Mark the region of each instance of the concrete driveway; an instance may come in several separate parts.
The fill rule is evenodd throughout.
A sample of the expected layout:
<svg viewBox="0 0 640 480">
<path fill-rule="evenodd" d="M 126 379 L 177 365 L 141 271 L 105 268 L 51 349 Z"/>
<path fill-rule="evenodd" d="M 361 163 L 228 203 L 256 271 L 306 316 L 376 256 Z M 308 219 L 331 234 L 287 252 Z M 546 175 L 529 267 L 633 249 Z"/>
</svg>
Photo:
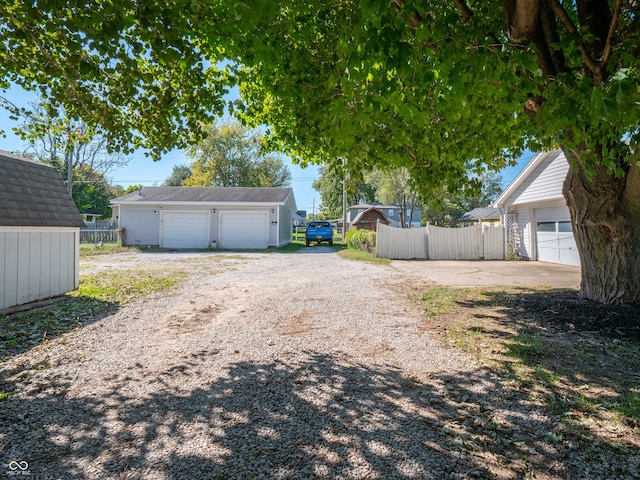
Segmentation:
<svg viewBox="0 0 640 480">
<path fill-rule="evenodd" d="M 526 286 L 531 287 L 542 286 L 579 288 L 581 273 L 580 268 L 542 262 L 524 261 L 455 261 L 433 260 L 393 260 L 390 266 L 401 274 L 428 282 L 458 287 L 511 286 Z"/>
</svg>

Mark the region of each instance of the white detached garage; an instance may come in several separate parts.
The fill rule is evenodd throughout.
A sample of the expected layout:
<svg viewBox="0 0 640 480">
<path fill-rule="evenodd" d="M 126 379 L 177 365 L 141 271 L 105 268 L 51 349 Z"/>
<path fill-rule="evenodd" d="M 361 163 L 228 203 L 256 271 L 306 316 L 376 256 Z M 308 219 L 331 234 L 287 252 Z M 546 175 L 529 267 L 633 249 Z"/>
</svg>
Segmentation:
<svg viewBox="0 0 640 480">
<path fill-rule="evenodd" d="M 228 249 L 259 249 L 281 246 L 292 242 L 292 216 L 297 211 L 292 188 L 222 187 L 146 187 L 111 201 L 114 216 L 120 228 L 124 229 L 123 241 L 125 245 L 135 246 L 186 249 L 216 247 Z"/>
<path fill-rule="evenodd" d="M 537 153 L 523 170 L 503 192 L 492 206 L 501 210 L 504 223 L 507 227 L 508 242 L 512 252 L 521 258 L 575 266 L 580 266 L 580 260 L 572 229 L 570 214 L 562 193 L 562 187 L 569 168 L 568 161 L 561 150 Z"/>
</svg>

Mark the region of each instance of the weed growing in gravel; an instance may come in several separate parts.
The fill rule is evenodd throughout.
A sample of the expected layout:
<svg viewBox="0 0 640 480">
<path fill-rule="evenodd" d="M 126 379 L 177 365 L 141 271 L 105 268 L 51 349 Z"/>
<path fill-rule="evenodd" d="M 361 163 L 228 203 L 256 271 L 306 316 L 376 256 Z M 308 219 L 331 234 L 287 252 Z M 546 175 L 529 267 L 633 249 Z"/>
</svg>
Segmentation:
<svg viewBox="0 0 640 480">
<path fill-rule="evenodd" d="M 427 315 L 432 316 L 437 316 L 451 312 L 455 306 L 455 302 L 460 298 L 460 292 L 448 287 L 445 286 L 441 287 L 436 287 L 425 292 L 422 297 L 422 301 Z"/>
<path fill-rule="evenodd" d="M 347 248 L 339 251 L 338 253 L 341 257 L 349 260 L 358 261 L 363 261 L 369 263 L 382 265 L 386 265 L 390 264 L 390 260 L 385 258 L 376 257 L 374 254 L 370 253 L 360 250 L 351 248 Z"/>
</svg>

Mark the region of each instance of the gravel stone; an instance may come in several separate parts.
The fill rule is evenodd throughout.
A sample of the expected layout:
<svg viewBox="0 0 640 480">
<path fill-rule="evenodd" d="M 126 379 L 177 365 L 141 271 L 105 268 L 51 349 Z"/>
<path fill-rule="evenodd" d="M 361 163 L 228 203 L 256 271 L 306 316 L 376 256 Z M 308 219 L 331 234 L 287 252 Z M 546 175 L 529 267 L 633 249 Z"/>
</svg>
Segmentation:
<svg viewBox="0 0 640 480">
<path fill-rule="evenodd" d="M 598 447 L 544 442 L 560 421 L 518 392 L 505 380 L 476 367 L 473 361 L 456 350 L 445 348 L 420 327 L 422 314 L 397 287 L 415 280 L 394 268 L 344 260 L 330 249 L 318 247 L 297 254 L 143 253 L 83 259 L 82 273 L 97 273 L 109 268 L 134 269 L 148 264 L 163 269 L 187 269 L 190 278 L 178 287 L 121 306 L 116 312 L 38 348 L 13 357 L 0 364 L 0 380 L 15 384 L 15 394 L 0 404 L 0 474 L 24 460 L 33 478 L 50 479 L 142 478 L 147 479 L 356 479 L 587 478 L 596 479 L 633 478 L 637 475 L 638 453 L 625 455 L 624 462 L 598 459 Z M 503 447 L 517 454 L 512 462 L 500 453 Z"/>
</svg>

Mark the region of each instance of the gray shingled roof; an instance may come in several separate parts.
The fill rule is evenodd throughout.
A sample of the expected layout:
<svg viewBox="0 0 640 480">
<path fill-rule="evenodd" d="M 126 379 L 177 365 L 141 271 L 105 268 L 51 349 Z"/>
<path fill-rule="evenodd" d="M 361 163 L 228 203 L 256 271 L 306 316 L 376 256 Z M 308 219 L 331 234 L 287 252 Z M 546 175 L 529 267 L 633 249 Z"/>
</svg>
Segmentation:
<svg viewBox="0 0 640 480">
<path fill-rule="evenodd" d="M 216 202 L 283 203 L 292 192 L 292 188 L 260 187 L 144 187 L 139 190 L 111 200 L 112 204 L 147 202 L 159 203 L 166 202 L 205 202 L 209 203 Z"/>
<path fill-rule="evenodd" d="M 58 172 L 54 167 L 26 159 L 0 150 L 0 226 L 37 226 L 60 227 L 79 227 L 84 226 L 84 222 L 75 204 L 71 198 Z"/>
<path fill-rule="evenodd" d="M 484 208 L 476 208 L 468 212 L 467 212 L 456 218 L 456 221 L 474 220 L 489 219 L 496 219 L 500 218 L 500 212 L 497 208 L 489 207 Z"/>
</svg>

